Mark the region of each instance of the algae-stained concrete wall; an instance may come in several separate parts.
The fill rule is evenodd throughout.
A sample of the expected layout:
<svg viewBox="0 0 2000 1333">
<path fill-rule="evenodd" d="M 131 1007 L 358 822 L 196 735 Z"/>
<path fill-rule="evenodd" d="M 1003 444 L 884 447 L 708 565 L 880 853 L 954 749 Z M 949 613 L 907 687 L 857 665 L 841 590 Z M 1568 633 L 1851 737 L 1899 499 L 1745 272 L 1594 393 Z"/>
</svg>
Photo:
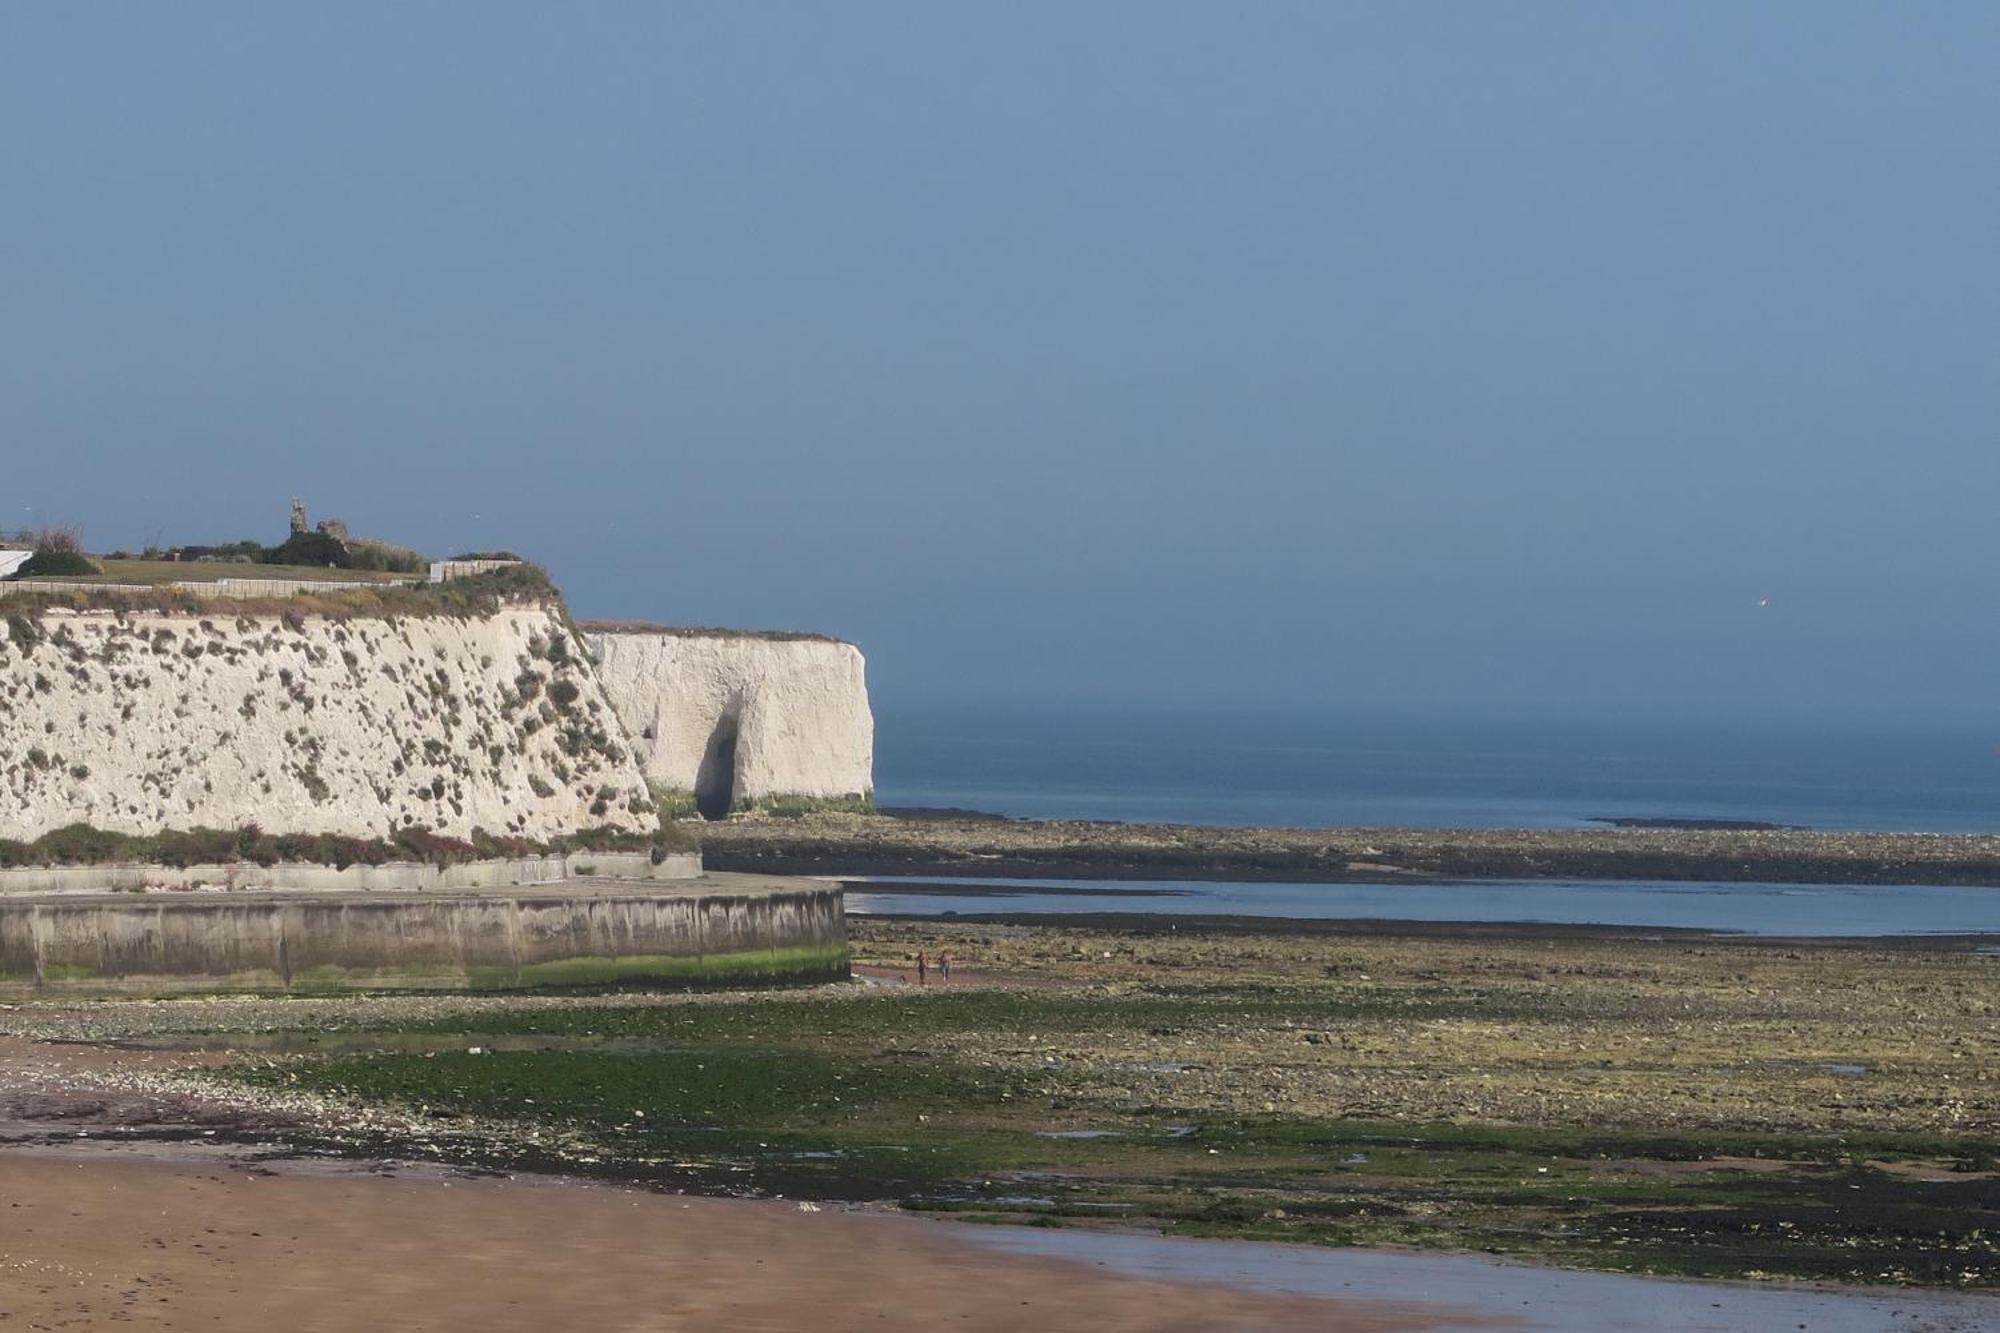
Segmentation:
<svg viewBox="0 0 2000 1333">
<path fill-rule="evenodd" d="M 756 880 L 753 886 L 681 893 L 586 888 L 410 896 L 244 894 L 200 899 L 154 895 L 0 901 L 0 996 L 64 993 L 166 995 L 204 992 L 501 989 L 622 984 L 739 984 L 826 980 L 847 976 L 845 918 L 837 886 Z"/>
<path fill-rule="evenodd" d="M 874 728 L 866 687 L 864 657 L 853 644 L 818 638 L 773 638 L 731 633 L 587 625 L 583 628 L 608 698 L 653 784 L 671 791 L 692 793 L 709 816 L 779 798 L 838 799 L 871 796 Z"/>
<path fill-rule="evenodd" d="M 474 830 L 544 840 L 598 826 L 643 833 L 657 828 L 657 810 L 594 673 L 555 604 L 521 602 L 487 615 L 329 618 L 310 614 L 239 616 L 223 604 L 188 613 L 48 610 L 32 617 L 0 611 L 0 837 L 27 840 L 75 822 L 135 835 L 200 826 L 381 837 L 413 824 L 463 838 Z"/>
</svg>

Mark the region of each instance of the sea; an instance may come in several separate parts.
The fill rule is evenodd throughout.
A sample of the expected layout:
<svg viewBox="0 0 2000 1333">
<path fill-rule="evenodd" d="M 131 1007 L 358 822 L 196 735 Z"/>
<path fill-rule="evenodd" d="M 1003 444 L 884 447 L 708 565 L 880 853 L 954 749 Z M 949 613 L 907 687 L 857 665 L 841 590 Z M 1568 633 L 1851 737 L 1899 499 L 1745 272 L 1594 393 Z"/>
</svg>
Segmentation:
<svg viewBox="0 0 2000 1333">
<path fill-rule="evenodd" d="M 1790 723 L 1684 723 L 1510 718 L 1456 719 L 1301 713 L 956 706 L 901 707 L 877 703 L 876 799 L 883 806 L 965 809 L 1015 817 L 1252 826 L 1497 827 L 1576 828 L 1607 820 L 1745 821 L 1830 831 L 2000 832 L 2000 711 L 1993 722 L 1868 728 Z"/>
</svg>

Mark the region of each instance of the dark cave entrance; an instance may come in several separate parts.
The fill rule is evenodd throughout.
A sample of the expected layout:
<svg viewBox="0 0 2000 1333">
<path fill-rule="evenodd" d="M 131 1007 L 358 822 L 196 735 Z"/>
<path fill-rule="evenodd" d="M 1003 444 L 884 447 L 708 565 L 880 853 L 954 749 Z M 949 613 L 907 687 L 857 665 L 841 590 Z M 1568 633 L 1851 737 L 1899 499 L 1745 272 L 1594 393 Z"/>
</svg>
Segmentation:
<svg viewBox="0 0 2000 1333">
<path fill-rule="evenodd" d="M 735 766 L 737 743 L 737 718 L 733 710 L 719 720 L 706 745 L 696 778 L 694 796 L 697 811 L 705 820 L 720 820 L 728 816 L 734 804 Z"/>
</svg>

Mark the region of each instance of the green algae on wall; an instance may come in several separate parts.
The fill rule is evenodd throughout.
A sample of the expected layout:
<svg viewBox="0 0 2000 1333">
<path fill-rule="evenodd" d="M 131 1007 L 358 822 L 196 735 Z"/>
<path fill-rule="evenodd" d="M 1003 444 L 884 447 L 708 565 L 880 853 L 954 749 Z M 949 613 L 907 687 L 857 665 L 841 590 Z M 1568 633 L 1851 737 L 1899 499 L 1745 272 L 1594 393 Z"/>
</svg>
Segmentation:
<svg viewBox="0 0 2000 1333">
<path fill-rule="evenodd" d="M 797 983 L 845 979 L 849 974 L 849 956 L 844 944 L 820 944 L 745 950 L 692 957 L 665 955 L 572 958 L 526 966 L 519 969 L 472 969 L 467 976 L 468 988 L 509 990 L 551 987 L 601 987 L 659 982 L 707 987 L 762 983 Z"/>
</svg>

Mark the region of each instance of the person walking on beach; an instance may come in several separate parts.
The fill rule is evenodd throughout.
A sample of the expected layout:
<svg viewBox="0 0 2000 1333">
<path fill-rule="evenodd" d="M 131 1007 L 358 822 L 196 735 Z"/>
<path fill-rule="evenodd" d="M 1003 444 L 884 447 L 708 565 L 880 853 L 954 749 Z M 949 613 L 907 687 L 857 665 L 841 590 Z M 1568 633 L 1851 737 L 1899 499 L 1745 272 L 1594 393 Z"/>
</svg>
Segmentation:
<svg viewBox="0 0 2000 1333">
<path fill-rule="evenodd" d="M 923 986 L 927 985 L 927 977 L 928 961 L 924 950 L 919 950 L 916 957 L 916 968 L 919 985 Z"/>
<path fill-rule="evenodd" d="M 947 985 L 950 981 L 952 961 L 950 952 L 946 951 L 940 954 L 939 967 L 941 982 Z"/>
</svg>

